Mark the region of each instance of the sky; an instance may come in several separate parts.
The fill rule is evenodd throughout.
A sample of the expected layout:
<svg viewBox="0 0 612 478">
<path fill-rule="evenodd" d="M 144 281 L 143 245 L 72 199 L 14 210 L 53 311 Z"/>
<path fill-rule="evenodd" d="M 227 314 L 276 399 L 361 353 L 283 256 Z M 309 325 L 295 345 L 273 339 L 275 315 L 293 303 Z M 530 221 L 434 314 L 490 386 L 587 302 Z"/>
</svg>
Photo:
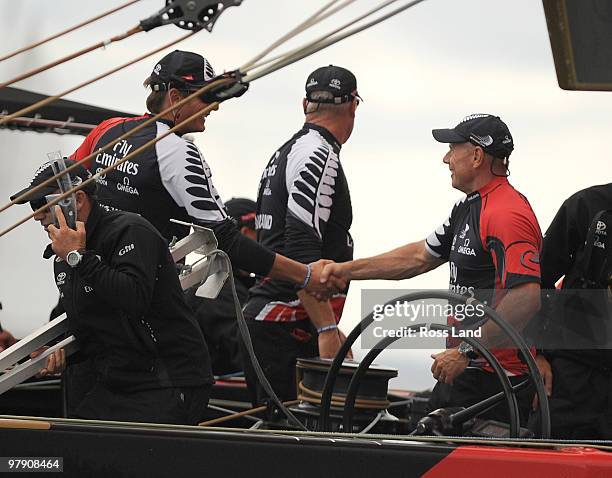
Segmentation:
<svg viewBox="0 0 612 478">
<path fill-rule="evenodd" d="M 610 182 L 607 140 L 611 125 L 612 95 L 604 92 L 567 92 L 558 87 L 542 4 L 539 0 L 428 0 L 387 21 L 275 73 L 253 82 L 244 97 L 226 102 L 208 118 L 206 131 L 193 136 L 212 170 L 215 184 L 224 200 L 236 196 L 255 197 L 259 177 L 271 154 L 302 126 L 301 102 L 307 75 L 321 65 L 336 64 L 350 69 L 357 77 L 359 93 L 366 100 L 358 108 L 355 128 L 340 157 L 350 186 L 354 218 L 351 232 L 355 241 L 355 257 L 364 257 L 424 238 L 447 217 L 453 204 L 462 194 L 450 186 L 450 174 L 442 159 L 447 147 L 432 140 L 431 129 L 453 126 L 470 113 L 494 113 L 507 122 L 516 143 L 510 164 L 510 182 L 529 199 L 544 232 L 562 201 L 574 192 L 591 185 Z M 203 31 L 174 47 L 205 55 L 218 73 L 242 65 L 325 3 L 321 0 L 300 1 L 245 0 L 240 7 L 226 10 L 211 33 Z M 41 258 L 47 235 L 31 221 L 0 239 L 0 320 L 5 328 L 21 337 L 44 324 L 57 297 L 50 263 Z M 0 56 L 102 12 L 101 2 L 23 0 L 0 4 L 0 24 L 4 32 Z M 14 85 L 46 94 L 57 93 L 182 35 L 184 31 L 172 25 L 136 35 Z M 0 63 L 0 81 L 131 28 L 166 3 L 160 0 L 144 0 L 118 13 L 32 51 Z M 3 205 L 10 195 L 25 186 L 50 150 L 71 154 L 84 138 L 0 130 L 0 188 Z M 147 92 L 141 84 L 163 52 L 72 94 L 69 99 L 134 113 L 143 113 Z M 373 281 L 352 283 L 341 326 L 348 333 L 360 318 L 361 289 L 446 289 L 449 269 L 445 265 L 421 277 L 399 282 Z M 432 385 L 428 351 L 385 351 L 377 362 L 398 368 L 401 376 L 392 385 L 419 390 Z M 352 6 L 288 43 L 281 51 L 298 46 L 325 33 L 379 4 L 372 0 L 357 0 Z M 14 207 L 0 215 L 0 229 L 6 227 L 30 211 L 26 206 Z M 108 0 L 105 9 L 124 3 Z"/>
</svg>

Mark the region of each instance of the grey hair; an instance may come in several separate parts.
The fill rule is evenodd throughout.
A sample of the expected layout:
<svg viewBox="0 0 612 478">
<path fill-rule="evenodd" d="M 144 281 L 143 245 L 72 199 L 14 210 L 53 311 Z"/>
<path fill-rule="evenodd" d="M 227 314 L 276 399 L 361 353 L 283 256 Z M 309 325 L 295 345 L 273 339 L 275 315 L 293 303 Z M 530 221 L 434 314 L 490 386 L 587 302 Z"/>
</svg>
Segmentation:
<svg viewBox="0 0 612 478">
<path fill-rule="evenodd" d="M 327 112 L 334 114 L 342 111 L 347 108 L 347 106 L 351 102 L 346 102 L 341 104 L 327 103 L 326 102 L 322 103 L 317 102 L 316 100 L 322 100 L 326 101 L 333 100 L 334 97 L 332 93 L 327 91 L 315 91 L 310 94 L 311 100 L 308 100 L 305 113 L 308 114 Z"/>
</svg>

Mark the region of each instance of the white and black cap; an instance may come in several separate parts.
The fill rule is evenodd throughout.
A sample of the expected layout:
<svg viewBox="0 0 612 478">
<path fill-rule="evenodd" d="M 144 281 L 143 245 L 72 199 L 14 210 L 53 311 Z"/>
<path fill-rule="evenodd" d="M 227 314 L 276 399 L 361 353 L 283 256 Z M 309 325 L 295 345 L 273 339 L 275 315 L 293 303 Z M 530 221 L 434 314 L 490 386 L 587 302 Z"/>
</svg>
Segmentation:
<svg viewBox="0 0 612 478">
<path fill-rule="evenodd" d="M 162 58 L 155 66 L 149 78 L 151 87 L 155 91 L 165 91 L 173 87 L 180 89 L 198 89 L 204 86 L 215 78 L 215 73 L 213 68 L 206 58 L 196 53 L 185 51 L 175 50 Z"/>
<path fill-rule="evenodd" d="M 309 75 L 305 86 L 306 100 L 319 103 L 328 103 L 341 104 L 353 100 L 353 98 L 361 98 L 357 93 L 357 83 L 356 78 L 353 73 L 346 69 L 338 66 L 331 65 L 318 68 Z M 315 99 L 312 95 L 316 92 L 327 92 L 332 94 L 332 98 L 328 99 Z"/>
<path fill-rule="evenodd" d="M 12 201 L 24 195 L 26 196 L 16 203 L 22 204 L 39 200 L 50 194 L 54 194 L 59 188 L 57 181 L 53 181 L 35 192 L 31 193 L 29 192 L 55 175 L 50 161 L 41 165 L 35 172 L 29 186 L 14 194 L 10 198 Z M 73 187 L 78 185 L 92 177 L 91 173 L 81 165 L 77 165 L 75 168 L 68 172 L 71 178 Z M 82 188 L 89 195 L 95 194 L 97 189 L 96 182 L 92 181 Z M 64 161 L 67 167 L 71 166 L 76 162 L 66 159 Z"/>
<path fill-rule="evenodd" d="M 506 124 L 497 116 L 486 114 L 473 114 L 466 117 L 452 129 L 436 129 L 432 130 L 433 137 L 439 142 L 444 143 L 462 143 L 469 142 L 480 147 L 486 152 L 499 159 L 507 159 L 514 149 L 514 144 L 512 136 Z"/>
</svg>

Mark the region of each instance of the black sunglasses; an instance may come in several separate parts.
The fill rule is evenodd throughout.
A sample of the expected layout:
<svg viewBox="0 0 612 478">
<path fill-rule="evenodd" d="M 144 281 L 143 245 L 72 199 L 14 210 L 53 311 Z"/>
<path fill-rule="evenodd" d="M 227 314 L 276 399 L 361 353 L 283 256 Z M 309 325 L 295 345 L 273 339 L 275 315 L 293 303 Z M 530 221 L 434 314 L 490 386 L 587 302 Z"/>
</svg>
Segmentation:
<svg viewBox="0 0 612 478">
<path fill-rule="evenodd" d="M 36 211 L 47 204 L 47 201 L 45 197 L 42 197 L 42 198 L 30 201 L 29 203 L 32 210 L 32 211 Z"/>
</svg>

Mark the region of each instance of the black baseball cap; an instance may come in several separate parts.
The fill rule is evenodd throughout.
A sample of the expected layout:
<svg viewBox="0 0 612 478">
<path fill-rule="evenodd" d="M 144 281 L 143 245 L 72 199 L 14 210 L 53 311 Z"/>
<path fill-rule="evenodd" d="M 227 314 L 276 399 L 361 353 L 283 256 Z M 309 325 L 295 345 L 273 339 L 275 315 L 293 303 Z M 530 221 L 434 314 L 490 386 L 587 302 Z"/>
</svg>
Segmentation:
<svg viewBox="0 0 612 478">
<path fill-rule="evenodd" d="M 486 114 L 473 114 L 466 117 L 457 125 L 451 129 L 436 129 L 432 130 L 433 137 L 439 142 L 444 143 L 462 143 L 469 142 L 477 146 L 482 147 L 484 151 L 499 159 L 507 159 L 514 149 L 514 145 L 512 136 L 506 124 L 497 116 Z"/>
<path fill-rule="evenodd" d="M 37 169 L 29 186 L 14 194 L 10 197 L 11 201 L 27 193 L 34 188 L 55 175 L 50 161 L 43 164 Z M 42 199 L 46 196 L 55 193 L 59 188 L 57 181 L 53 181 L 16 203 L 20 204 L 24 204 L 28 202 L 35 201 Z M 91 173 L 80 164 L 68 172 L 72 181 L 74 187 L 92 177 Z M 95 180 L 83 187 L 83 191 L 90 195 L 95 194 L 97 186 Z M 71 160 L 65 159 L 66 168 L 71 166 L 76 163 Z"/>
<path fill-rule="evenodd" d="M 255 227 L 256 204 L 253 200 L 245 198 L 232 198 L 225 203 L 228 214 L 236 220 L 238 227 L 246 226 L 254 229 Z"/>
<path fill-rule="evenodd" d="M 357 93 L 357 84 L 356 77 L 348 70 L 338 66 L 330 65 L 325 67 L 321 67 L 312 72 L 308 77 L 305 87 L 307 101 L 322 103 L 331 103 L 340 104 L 352 100 L 354 96 L 362 100 Z M 328 100 L 316 99 L 311 98 L 313 93 L 322 91 L 331 93 L 334 97 Z"/>
<path fill-rule="evenodd" d="M 151 88 L 155 91 L 164 91 L 169 90 L 171 85 L 177 88 L 194 89 L 201 88 L 214 79 L 215 75 L 214 69 L 207 59 L 196 53 L 178 50 L 175 50 L 162 58 L 155 66 L 149 78 Z"/>
</svg>

